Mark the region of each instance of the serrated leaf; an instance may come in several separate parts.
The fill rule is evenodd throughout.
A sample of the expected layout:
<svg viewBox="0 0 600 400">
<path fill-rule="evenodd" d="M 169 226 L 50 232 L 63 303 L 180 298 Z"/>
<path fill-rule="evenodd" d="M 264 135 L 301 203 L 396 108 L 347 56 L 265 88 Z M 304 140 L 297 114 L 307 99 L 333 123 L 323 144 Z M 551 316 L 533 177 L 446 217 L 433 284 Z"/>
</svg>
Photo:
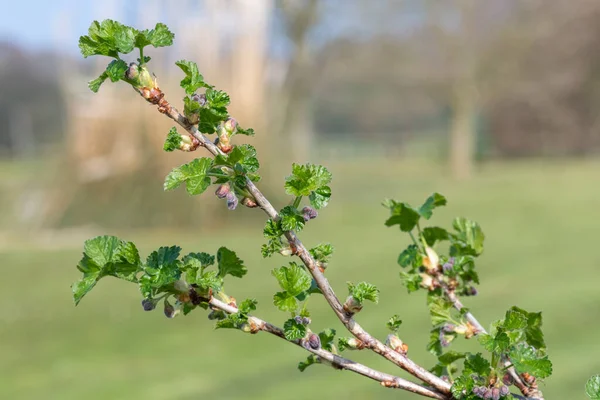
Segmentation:
<svg viewBox="0 0 600 400">
<path fill-rule="evenodd" d="M 198 127 L 200 131 L 209 134 L 215 133 L 219 124 L 228 118 L 228 112 L 226 107 L 229 105 L 230 101 L 229 95 L 223 91 L 211 89 L 213 88 L 207 89 L 205 94 L 206 98 L 206 105 L 199 110 L 199 115 L 200 121 Z"/>
<path fill-rule="evenodd" d="M 454 398 L 459 399 L 470 399 L 470 395 L 475 385 L 474 379 L 470 376 L 462 375 L 457 377 L 453 383 L 451 387 L 451 392 Z"/>
<path fill-rule="evenodd" d="M 356 284 L 349 282 L 347 284 L 349 293 L 355 300 L 362 304 L 366 300 L 372 301 L 373 303 L 377 304 L 379 299 L 379 290 L 376 286 L 366 282 L 360 282 Z"/>
<path fill-rule="evenodd" d="M 302 362 L 299 362 L 298 367 L 300 371 L 300 372 L 304 372 L 309 366 L 320 363 L 319 359 L 318 357 L 314 355 L 309 355 L 306 360 Z"/>
<path fill-rule="evenodd" d="M 327 243 L 322 243 L 309 250 L 310 253 L 314 259 L 323 263 L 329 262 L 334 250 L 334 248 L 331 244 Z"/>
<path fill-rule="evenodd" d="M 585 387 L 586 391 L 586 393 L 591 400 L 599 400 L 600 398 L 600 375 L 595 375 L 590 378 L 587 382 Z"/>
<path fill-rule="evenodd" d="M 407 289 L 409 293 L 417 291 L 420 289 L 420 285 L 422 281 L 422 277 L 416 273 L 408 273 L 400 270 L 400 277 L 401 281 Z"/>
<path fill-rule="evenodd" d="M 309 196 L 309 201 L 312 206 L 316 209 L 321 209 L 327 206 L 331 195 L 331 190 L 329 186 L 323 186 L 311 192 Z"/>
<path fill-rule="evenodd" d="M 167 152 L 171 152 L 180 148 L 181 144 L 181 135 L 179 135 L 176 128 L 172 127 L 169 132 L 163 146 L 163 150 Z"/>
<path fill-rule="evenodd" d="M 244 129 L 238 126 L 236 132 L 236 134 L 240 134 L 248 136 L 253 136 L 255 135 L 255 131 L 251 128 L 247 129 Z"/>
<path fill-rule="evenodd" d="M 197 64 L 194 62 L 183 60 L 178 60 L 175 64 L 182 69 L 186 76 L 182 81 L 181 79 L 180 85 L 185 91 L 187 95 L 192 95 L 201 87 L 211 87 L 205 83 L 203 77 L 200 73 Z"/>
<path fill-rule="evenodd" d="M 390 318 L 386 324 L 387 328 L 391 331 L 393 332 L 397 332 L 402 323 L 402 321 L 398 315 L 395 315 Z"/>
<path fill-rule="evenodd" d="M 165 190 L 172 190 L 179 186 L 185 182 L 187 192 L 191 195 L 197 195 L 202 193 L 210 186 L 211 182 L 210 177 L 206 175 L 212 166 L 213 160 L 209 158 L 197 158 L 189 163 L 173 169 L 167 176 L 165 180 L 164 187 Z"/>
<path fill-rule="evenodd" d="M 174 35 L 165 24 L 161 23 L 157 23 L 154 29 L 141 31 L 136 35 L 135 44 L 136 48 L 142 48 L 146 46 L 151 45 L 156 48 L 160 47 L 164 47 L 171 46 L 173 43 Z"/>
<path fill-rule="evenodd" d="M 433 213 L 433 210 L 438 207 L 445 206 L 447 202 L 446 198 L 442 195 L 438 193 L 435 193 L 431 195 L 419 209 L 419 213 L 422 217 L 426 219 L 430 219 Z"/>
<path fill-rule="evenodd" d="M 431 301 L 428 304 L 431 320 L 434 327 L 440 326 L 452 320 L 451 312 L 453 308 L 453 304 L 447 301 L 442 298 L 436 298 Z"/>
<path fill-rule="evenodd" d="M 245 299 L 238 307 L 239 312 L 246 313 L 250 313 L 251 311 L 255 311 L 258 303 L 256 299 Z"/>
<path fill-rule="evenodd" d="M 220 247 L 217 252 L 217 259 L 219 275 L 224 278 L 228 274 L 239 278 L 243 277 L 247 272 L 247 267 L 243 265 L 243 261 L 237 257 L 236 253 L 224 247 Z"/>
<path fill-rule="evenodd" d="M 459 246 L 465 246 L 473 251 L 473 255 L 480 255 L 483 251 L 483 245 L 485 237 L 481 228 L 476 222 L 458 216 L 453 222 L 453 227 L 458 233 L 453 235 L 453 244 Z"/>
<path fill-rule="evenodd" d="M 419 251 L 419 249 L 415 244 L 411 244 L 399 255 L 398 260 L 399 265 L 405 268 L 409 266 L 413 267 L 414 270 L 422 265 L 422 256 Z"/>
<path fill-rule="evenodd" d="M 417 224 L 420 218 L 420 215 L 417 210 L 416 210 L 406 203 L 395 203 L 391 209 L 391 215 L 385 223 L 386 226 L 391 227 L 389 226 L 399 225 L 401 230 L 405 232 L 409 232 L 413 230 Z"/>
<path fill-rule="evenodd" d="M 296 231 L 300 231 L 303 229 L 305 222 L 302 213 L 292 206 L 286 206 L 279 212 L 279 216 L 281 220 L 281 229 L 285 231 L 289 231 L 291 230 Z"/>
<path fill-rule="evenodd" d="M 78 305 L 82 298 L 93 289 L 97 282 L 100 277 L 100 272 L 86 274 L 82 279 L 76 282 L 72 286 L 73 296 L 75 304 Z"/>
<path fill-rule="evenodd" d="M 525 334 L 527 343 L 539 349 L 543 349 L 546 347 L 542 330 L 541 329 L 542 321 L 542 317 L 541 312 L 528 312 L 525 310 L 515 306 L 511 307 L 511 311 L 520 313 L 526 317 L 527 321 L 526 327 L 524 329 Z"/>
<path fill-rule="evenodd" d="M 84 58 L 94 55 L 102 55 L 117 58 L 119 53 L 126 54 L 130 53 L 134 48 L 135 38 L 138 31 L 131 27 L 123 25 L 114 20 L 106 19 L 101 22 L 93 21 L 88 30 L 88 35 L 79 37 L 79 47 Z"/>
<path fill-rule="evenodd" d="M 293 164 L 292 169 L 292 174 L 286 178 L 285 188 L 287 193 L 294 196 L 308 196 L 312 206 L 317 209 L 324 208 L 327 204 L 331 195 L 331 191 L 328 185 L 331 181 L 332 177 L 331 173 L 324 167 L 319 165 L 309 164 L 301 165 L 297 164 Z"/>
<path fill-rule="evenodd" d="M 306 334 L 306 326 L 300 323 L 296 322 L 294 318 L 292 318 L 287 320 L 284 324 L 284 328 L 285 338 L 290 341 L 302 339 Z"/>
<path fill-rule="evenodd" d="M 295 296 L 291 296 L 288 292 L 284 291 L 275 293 L 273 298 L 273 302 L 276 307 L 282 311 L 287 312 L 292 312 L 298 309 L 298 301 Z"/>
<path fill-rule="evenodd" d="M 288 266 L 283 266 L 272 271 L 272 275 L 277 279 L 282 289 L 286 291 L 290 296 L 294 297 L 309 289 L 311 284 L 311 278 L 306 271 L 295 263 L 291 262 Z"/>
<path fill-rule="evenodd" d="M 190 253 L 184 256 L 182 260 L 185 266 L 199 268 L 205 268 L 209 266 L 214 264 L 215 260 L 215 257 L 209 254 L 204 252 L 198 253 Z"/>
<path fill-rule="evenodd" d="M 120 60 L 114 60 L 109 63 L 106 69 L 106 73 L 112 82 L 117 82 L 125 77 L 125 73 L 128 69 L 128 65 L 123 60 L 119 59 Z"/>
<path fill-rule="evenodd" d="M 333 351 L 334 349 L 334 344 L 336 332 L 336 330 L 332 328 L 329 328 L 322 331 L 318 334 L 320 339 L 321 345 L 322 348 L 328 351 Z"/>
<path fill-rule="evenodd" d="M 483 358 L 481 354 L 477 353 L 478 354 L 469 354 L 466 358 L 464 363 L 464 367 L 466 372 L 471 372 L 481 376 L 488 376 L 491 371 L 491 367 L 489 361 Z"/>
<path fill-rule="evenodd" d="M 494 336 L 490 336 L 492 335 L 480 333 L 477 337 L 478 341 L 484 348 L 490 352 L 495 353 L 501 353 L 505 351 L 509 348 L 510 344 L 510 340 L 505 332 L 499 332 Z"/>
<path fill-rule="evenodd" d="M 552 374 L 552 364 L 548 357 L 538 350 L 523 343 L 516 346 L 512 347 L 509 353 L 509 357 L 514 366 L 519 373 L 523 373 L 526 372 L 538 378 L 546 378 Z"/>
<path fill-rule="evenodd" d="M 454 362 L 458 360 L 466 357 L 467 355 L 466 353 L 453 351 L 448 351 L 438 357 L 438 361 L 444 366 L 447 366 Z"/>
<path fill-rule="evenodd" d="M 429 246 L 433 246 L 436 242 L 441 241 L 448 240 L 449 236 L 448 232 L 444 229 L 440 227 L 427 227 L 422 230 L 422 236 L 425 241 Z"/>
<path fill-rule="evenodd" d="M 237 165 L 239 165 L 244 175 L 250 173 L 256 172 L 259 168 L 259 162 L 256 156 L 256 151 L 254 147 L 247 144 L 234 146 L 233 150 L 226 156 L 222 155 L 217 155 L 215 162 L 218 165 L 225 165 L 230 166 L 233 168 Z"/>
</svg>

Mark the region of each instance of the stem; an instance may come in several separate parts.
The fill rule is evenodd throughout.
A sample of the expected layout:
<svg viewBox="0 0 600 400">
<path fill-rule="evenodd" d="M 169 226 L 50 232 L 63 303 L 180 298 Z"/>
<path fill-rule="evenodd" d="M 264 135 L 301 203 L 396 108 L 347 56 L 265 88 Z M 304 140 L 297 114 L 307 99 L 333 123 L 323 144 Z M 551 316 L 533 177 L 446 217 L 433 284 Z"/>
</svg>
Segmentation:
<svg viewBox="0 0 600 400">
<path fill-rule="evenodd" d="M 419 248 L 419 244 L 415 237 L 414 236 L 411 230 L 409 233 L 409 235 L 413 242 L 416 247 L 417 245 L 417 248 Z"/>
<path fill-rule="evenodd" d="M 296 210 L 300 205 L 302 198 L 302 196 L 298 196 L 294 199 L 293 206 Z"/>
<path fill-rule="evenodd" d="M 143 47 L 141 47 L 139 48 L 140 58 L 140 66 L 143 66 L 145 64 L 144 55 Z"/>
<path fill-rule="evenodd" d="M 342 304 L 336 295 L 328 281 L 320 270 L 317 263 L 312 257 L 309 252 L 296 235 L 295 231 L 288 231 L 284 233 L 291 247 L 296 249 L 296 254 L 302 261 L 315 280 L 324 297 L 338 318 L 350 332 L 370 349 L 444 394 L 450 393 L 451 384 L 443 380 L 415 363 L 406 356 L 397 352 L 369 334 L 349 315 L 343 309 Z M 159 105 L 159 110 L 175 121 L 198 140 L 202 146 L 215 156 L 224 154 L 218 147 L 207 138 L 183 115 L 174 107 L 164 100 L 162 106 Z M 246 187 L 253 196 L 259 206 L 270 218 L 274 219 L 278 218 L 278 212 L 252 181 L 246 179 Z"/>
</svg>

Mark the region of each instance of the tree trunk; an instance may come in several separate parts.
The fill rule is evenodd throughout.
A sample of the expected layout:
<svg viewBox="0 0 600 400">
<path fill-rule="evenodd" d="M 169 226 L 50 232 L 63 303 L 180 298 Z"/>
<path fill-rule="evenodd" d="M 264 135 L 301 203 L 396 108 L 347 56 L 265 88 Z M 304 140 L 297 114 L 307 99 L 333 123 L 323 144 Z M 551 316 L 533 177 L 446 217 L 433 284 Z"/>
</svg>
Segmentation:
<svg viewBox="0 0 600 400">
<path fill-rule="evenodd" d="M 449 159 L 451 171 L 454 178 L 461 180 L 469 179 L 472 174 L 473 166 L 473 155 L 475 147 L 476 135 L 474 122 L 476 110 L 477 92 L 474 84 L 470 82 L 457 82 L 454 88 L 449 143 Z"/>
</svg>

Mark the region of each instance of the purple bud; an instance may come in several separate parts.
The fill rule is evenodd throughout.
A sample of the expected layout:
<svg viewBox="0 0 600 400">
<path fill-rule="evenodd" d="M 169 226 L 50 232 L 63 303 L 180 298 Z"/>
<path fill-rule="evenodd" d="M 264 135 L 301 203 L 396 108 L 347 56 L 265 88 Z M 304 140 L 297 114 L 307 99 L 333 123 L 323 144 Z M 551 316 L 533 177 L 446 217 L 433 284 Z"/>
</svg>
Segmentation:
<svg viewBox="0 0 600 400">
<path fill-rule="evenodd" d="M 507 373 L 503 376 L 502 380 L 505 385 L 509 386 L 513 384 L 514 382 L 513 378 L 512 377 L 509 373 Z"/>
<path fill-rule="evenodd" d="M 128 80 L 135 80 L 139 75 L 139 68 L 137 64 L 133 62 L 129 64 L 129 68 L 126 70 L 125 75 Z"/>
<path fill-rule="evenodd" d="M 192 96 L 192 100 L 197 102 L 202 106 L 204 106 L 206 103 L 206 98 L 205 94 L 199 94 L 201 95 L 195 94 Z"/>
<path fill-rule="evenodd" d="M 492 399 L 493 393 L 492 394 L 492 389 L 488 389 L 484 392 L 483 397 L 485 399 Z"/>
<path fill-rule="evenodd" d="M 454 265 L 455 259 L 454 257 L 450 257 L 446 263 L 444 263 L 442 267 L 444 272 L 448 272 L 452 270 Z"/>
<path fill-rule="evenodd" d="M 496 387 L 492 389 L 492 399 L 495 400 L 499 400 L 500 398 L 500 389 Z"/>
<path fill-rule="evenodd" d="M 500 388 L 500 396 L 503 397 L 508 395 L 510 391 L 508 387 L 509 386 L 503 385 Z"/>
<path fill-rule="evenodd" d="M 456 326 L 452 324 L 448 323 L 445 323 L 441 330 L 446 333 L 453 333 L 455 330 Z"/>
<path fill-rule="evenodd" d="M 483 387 L 479 386 L 475 386 L 472 390 L 472 393 L 480 397 L 482 396 L 486 389 Z"/>
<path fill-rule="evenodd" d="M 235 210 L 238 204 L 238 199 L 236 195 L 232 192 L 228 192 L 226 196 L 227 202 L 227 208 L 230 210 Z"/>
<path fill-rule="evenodd" d="M 467 292 L 467 296 L 476 296 L 478 293 L 477 289 L 474 287 L 472 286 L 468 288 Z"/>
<path fill-rule="evenodd" d="M 302 317 L 300 316 L 296 316 L 294 319 L 296 323 L 300 324 L 304 323 L 302 321 Z"/>
<path fill-rule="evenodd" d="M 222 199 L 226 197 L 230 192 L 230 188 L 228 184 L 223 184 L 219 186 L 215 192 L 215 194 L 218 198 Z"/>
<path fill-rule="evenodd" d="M 310 318 L 306 317 L 302 317 L 302 324 L 307 325 L 309 325 L 311 322 Z"/>
<path fill-rule="evenodd" d="M 318 215 L 317 211 L 314 209 L 310 207 L 307 206 L 302 209 L 302 211 L 303 217 L 305 222 L 312 219 L 316 218 Z"/>
<path fill-rule="evenodd" d="M 321 345 L 320 339 L 319 336 L 313 333 L 311 333 L 309 337 L 308 342 L 309 346 L 313 349 L 316 350 L 320 349 Z"/>
<path fill-rule="evenodd" d="M 142 304 L 144 311 L 152 311 L 155 307 L 156 306 L 154 302 L 150 299 L 144 299 L 143 301 L 142 299 Z"/>
</svg>

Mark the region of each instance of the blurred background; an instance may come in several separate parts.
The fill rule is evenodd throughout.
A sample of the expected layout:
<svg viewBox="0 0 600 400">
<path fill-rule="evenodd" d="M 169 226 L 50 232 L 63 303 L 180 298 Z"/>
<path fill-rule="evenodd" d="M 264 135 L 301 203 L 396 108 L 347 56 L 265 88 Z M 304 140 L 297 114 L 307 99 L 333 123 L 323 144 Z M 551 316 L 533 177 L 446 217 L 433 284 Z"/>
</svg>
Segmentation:
<svg viewBox="0 0 600 400">
<path fill-rule="evenodd" d="M 600 326 L 600 295 L 598 291 L 600 174 L 600 3 L 596 0 L 293 0 L 117 1 L 35 0 L 3 4 L 0 28 L 0 399 L 241 399 L 418 398 L 410 394 L 381 388 L 371 381 L 318 365 L 300 374 L 295 365 L 307 356 L 302 350 L 266 335 L 247 336 L 235 331 L 216 331 L 202 312 L 168 321 L 161 312 L 143 313 L 137 289 L 126 283 L 107 279 L 75 309 L 69 285 L 80 277 L 76 267 L 84 240 L 99 234 L 112 234 L 136 242 L 144 254 L 161 245 L 180 244 L 184 250 L 214 252 L 222 244 L 234 249 L 250 268 L 248 277 L 227 289 L 235 298 L 257 297 L 260 316 L 281 325 L 287 316 L 275 311 L 270 298 L 278 288 L 269 271 L 287 260 L 260 258 L 264 214 L 247 208 L 231 213 L 211 194 L 190 198 L 183 189 L 163 194 L 162 181 L 170 169 L 202 154 L 165 153 L 160 149 L 171 123 L 124 85 L 105 84 L 95 96 L 85 83 L 101 74 L 109 59 L 80 57 L 77 44 L 93 19 L 111 18 L 144 29 L 163 21 L 176 33 L 174 47 L 150 50 L 151 66 L 169 100 L 180 107 L 182 72 L 172 63 L 181 58 L 197 61 L 206 80 L 232 96 L 231 114 L 245 127 L 254 127 L 258 134 L 248 140 L 259 149 L 263 179 L 260 186 L 278 209 L 287 202 L 282 184 L 292 162 L 319 162 L 334 172 L 332 203 L 300 236 L 310 246 L 327 240 L 337 248 L 327 275 L 342 297 L 346 281 L 369 280 L 382 289 L 382 303 L 368 306 L 357 320 L 383 340 L 387 318 L 398 313 L 405 322 L 399 334 L 410 347 L 411 358 L 428 368 L 436 362 L 424 349 L 430 335 L 424 295 L 407 295 L 398 278 L 397 255 L 409 241 L 398 230 L 385 228 L 386 211 L 379 203 L 387 197 L 419 204 L 435 190 L 447 195 L 449 203 L 431 222 L 447 226 L 458 214 L 479 221 L 486 234 L 486 250 L 478 265 L 482 283 L 477 297 L 465 301 L 486 327 L 512 305 L 542 312 L 554 375 L 541 385 L 548 399 L 584 399 L 584 382 L 599 370 L 597 333 Z M 324 302 L 315 298 L 310 305 L 316 330 L 334 326 L 343 337 L 344 331 Z M 407 376 L 378 356 L 354 352 L 349 355 L 378 369 Z M 457 348 L 476 349 L 476 344 L 461 339 Z"/>
</svg>

